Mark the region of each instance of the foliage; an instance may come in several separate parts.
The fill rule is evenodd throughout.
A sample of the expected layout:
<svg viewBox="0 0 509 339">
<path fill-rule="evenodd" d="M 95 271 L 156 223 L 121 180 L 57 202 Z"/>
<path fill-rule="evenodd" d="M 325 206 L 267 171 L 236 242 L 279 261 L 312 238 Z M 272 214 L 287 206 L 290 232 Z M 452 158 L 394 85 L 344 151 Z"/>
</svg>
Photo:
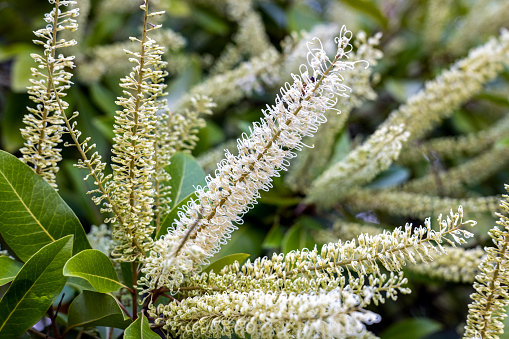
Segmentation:
<svg viewBox="0 0 509 339">
<path fill-rule="evenodd" d="M 376 338 L 502 338 L 509 299 L 507 275 L 508 195 L 500 196 L 503 184 L 509 182 L 508 114 L 509 38 L 506 0 L 353 1 L 157 0 L 78 0 L 49 0 L 49 4 L 24 0 L 0 7 L 0 28 L 10 28 L 0 41 L 0 71 L 8 75 L 0 85 L 1 113 L 0 197 L 0 338 L 115 338 L 221 338 Z M 424 219 L 423 226 L 413 226 L 413 218 Z M 43 18 L 26 25 L 26 17 Z M 467 305 L 473 283 L 472 304 Z"/>
</svg>

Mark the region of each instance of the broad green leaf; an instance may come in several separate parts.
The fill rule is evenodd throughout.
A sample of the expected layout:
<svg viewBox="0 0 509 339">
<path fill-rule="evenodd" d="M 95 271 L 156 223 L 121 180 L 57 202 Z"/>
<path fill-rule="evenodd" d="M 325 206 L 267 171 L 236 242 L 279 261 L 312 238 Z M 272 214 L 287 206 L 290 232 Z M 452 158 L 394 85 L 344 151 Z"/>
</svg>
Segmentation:
<svg viewBox="0 0 509 339">
<path fill-rule="evenodd" d="M 20 335 L 37 322 L 46 312 L 65 285 L 67 278 L 62 274 L 62 270 L 67 260 L 71 257 L 72 249 L 72 236 L 69 235 L 45 246 L 36 253 L 28 260 L 14 279 L 6 293 L 0 301 L 0 338 L 14 338 Z"/>
<path fill-rule="evenodd" d="M 171 178 L 169 182 L 171 189 L 170 197 L 172 201 L 170 205 L 172 209 L 182 200 L 195 191 L 193 186 L 206 184 L 205 179 L 205 174 L 203 170 L 196 160 L 189 154 L 179 152 L 172 156 L 170 160 L 171 163 L 164 169 L 170 174 Z"/>
<path fill-rule="evenodd" d="M 5 284 L 13 280 L 20 270 L 22 268 L 23 264 L 17 261 L 6 256 L 0 256 L 0 286 Z"/>
<path fill-rule="evenodd" d="M 438 331 L 443 328 L 442 324 L 434 320 L 427 318 L 414 318 L 412 319 L 406 319 L 395 324 L 391 326 L 385 330 L 380 334 L 381 339 L 420 339 L 425 337 L 433 333 Z"/>
<path fill-rule="evenodd" d="M 26 261 L 42 247 L 68 235 L 74 234 L 73 255 L 90 247 L 83 228 L 74 213 L 51 186 L 26 165 L 12 155 L 0 150 L 0 232 L 9 246 L 22 261 Z"/>
<path fill-rule="evenodd" d="M 147 317 L 140 312 L 136 321 L 135 321 L 125 330 L 124 337 L 126 339 L 160 339 L 160 336 L 155 333 L 150 329 L 150 325 Z"/>
<path fill-rule="evenodd" d="M 73 301 L 69 307 L 68 316 L 68 328 L 80 327 L 105 326 L 125 329 L 131 322 L 131 320 L 127 319 L 116 301 L 111 295 L 92 291 L 85 290 L 77 297 Z"/>
<path fill-rule="evenodd" d="M 98 250 L 91 249 L 89 250 L 85 250 L 72 257 L 65 265 L 63 272 L 65 276 L 69 276 L 82 278 L 88 281 L 93 286 L 96 291 L 103 293 L 108 293 L 116 291 L 125 286 L 120 283 L 114 267 L 111 261 L 105 254 Z"/>
<path fill-rule="evenodd" d="M 77 291 L 81 292 L 80 293 L 84 290 L 88 290 L 95 291 L 94 287 L 86 280 L 82 278 L 76 277 L 68 277 L 68 281 L 67 283 Z"/>
<path fill-rule="evenodd" d="M 212 263 L 205 268 L 204 267 L 203 272 L 211 272 L 213 269 L 215 273 L 217 273 L 224 267 L 228 265 L 232 264 L 236 261 L 238 261 L 240 265 L 241 264 L 251 255 L 244 253 L 235 253 L 237 254 L 232 254 L 224 257 Z"/>
<path fill-rule="evenodd" d="M 186 205 L 191 199 L 196 197 L 194 192 L 179 202 L 176 206 L 171 209 L 170 213 L 167 214 L 164 218 L 161 224 L 161 226 L 156 235 L 155 239 L 158 239 L 162 236 L 168 233 L 168 227 L 169 229 L 172 225 L 174 221 L 178 216 L 178 212 L 182 206 Z"/>
</svg>

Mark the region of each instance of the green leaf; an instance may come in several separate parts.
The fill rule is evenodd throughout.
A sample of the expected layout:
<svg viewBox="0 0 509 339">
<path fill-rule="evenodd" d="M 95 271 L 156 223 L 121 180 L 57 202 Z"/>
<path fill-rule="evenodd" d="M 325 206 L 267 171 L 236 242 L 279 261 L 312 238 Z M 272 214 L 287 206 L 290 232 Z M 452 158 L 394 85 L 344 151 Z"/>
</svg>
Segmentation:
<svg viewBox="0 0 509 339">
<path fill-rule="evenodd" d="M 287 14 L 288 18 L 288 27 L 289 31 L 294 31 L 299 32 L 303 30 L 309 31 L 313 28 L 320 19 L 316 11 L 310 10 L 309 6 L 303 5 L 297 5 L 291 7 Z"/>
<path fill-rule="evenodd" d="M 71 257 L 72 249 L 72 236 L 69 235 L 45 246 L 36 253 L 28 260 L 14 279 L 6 293 L 0 301 L 0 338 L 14 338 L 20 335 L 37 322 L 46 312 L 65 285 L 67 278 L 62 274 L 62 270 L 67 260 Z"/>
<path fill-rule="evenodd" d="M 133 279 L 132 262 L 123 262 L 121 263 L 120 264 L 121 272 L 124 284 L 128 287 L 131 288 L 133 287 Z"/>
<path fill-rule="evenodd" d="M 382 13 L 376 5 L 376 4 L 371 1 L 367 0 L 344 0 L 348 5 L 371 17 L 377 21 L 382 27 L 386 28 L 388 24 L 388 20 Z"/>
<path fill-rule="evenodd" d="M 23 264 L 17 261 L 6 256 L 0 256 L 0 286 L 1 286 L 13 280 L 18 273 L 21 269 L 23 265 Z"/>
<path fill-rule="evenodd" d="M 406 319 L 395 324 L 391 326 L 385 330 L 380 334 L 381 339 L 420 339 L 440 330 L 443 328 L 442 324 L 434 320 L 427 318 L 414 318 L 412 319 Z"/>
<path fill-rule="evenodd" d="M 110 90 L 104 86 L 99 83 L 95 83 L 90 86 L 90 97 L 95 105 L 101 109 L 107 116 L 111 117 L 115 116 L 115 112 L 120 109 L 115 103 L 116 99 L 116 95 Z"/>
<path fill-rule="evenodd" d="M 164 169 L 170 174 L 171 178 L 169 182 L 171 189 L 170 197 L 172 201 L 170 206 L 173 208 L 182 200 L 195 191 L 193 186 L 206 184 L 204 171 L 195 159 L 189 154 L 179 152 L 172 156 L 170 160 L 170 164 Z"/>
<path fill-rule="evenodd" d="M 90 247 L 85 233 L 75 214 L 51 186 L 26 165 L 12 155 L 0 150 L 0 232 L 9 246 L 22 261 L 26 261 L 42 247 L 68 235 L 74 234 L 73 255 Z"/>
<path fill-rule="evenodd" d="M 310 234 L 309 229 L 315 229 L 320 228 L 316 220 L 306 217 L 298 219 L 296 223 L 288 230 L 283 238 L 281 245 L 283 253 L 287 253 L 294 250 L 305 248 L 312 248 L 316 245 L 314 241 Z"/>
<path fill-rule="evenodd" d="M 217 273 L 224 267 L 228 265 L 232 264 L 236 261 L 238 261 L 240 265 L 241 264 L 250 256 L 250 254 L 242 253 L 235 253 L 237 254 L 232 254 L 224 257 L 212 263 L 205 268 L 204 267 L 203 272 L 210 272 L 213 270 Z"/>
<path fill-rule="evenodd" d="M 117 328 L 124 329 L 131 323 L 131 320 L 125 317 L 123 312 L 115 299 L 111 295 L 92 291 L 87 291 L 85 290 L 77 297 L 73 301 L 69 307 L 68 316 L 68 328 L 80 327 L 103 326 L 113 327 Z"/>
<path fill-rule="evenodd" d="M 371 189 L 379 189 L 393 187 L 401 184 L 407 180 L 410 176 L 410 172 L 408 168 L 396 165 L 392 165 L 389 169 L 378 175 L 377 178 L 372 181 L 367 187 Z"/>
<path fill-rule="evenodd" d="M 264 240 L 262 246 L 262 248 L 267 249 L 275 249 L 280 247 L 284 236 L 284 233 L 279 224 L 280 223 L 275 223 L 270 230 Z"/>
<path fill-rule="evenodd" d="M 88 281 L 93 286 L 96 291 L 103 293 L 108 293 L 116 291 L 124 286 L 119 280 L 113 264 L 105 254 L 98 250 L 91 249 L 89 250 L 85 250 L 72 257 L 65 265 L 63 272 L 65 276 L 69 276 L 82 278 Z"/>
<path fill-rule="evenodd" d="M 157 233 L 154 239 L 158 239 L 162 236 L 168 233 L 168 228 L 170 228 L 175 220 L 178 216 L 178 212 L 182 206 L 186 205 L 191 199 L 196 198 L 196 196 L 194 192 L 193 192 L 184 199 L 179 202 L 176 206 L 171 209 L 170 213 L 167 214 L 163 220 L 163 221 L 160 228 Z"/>
<path fill-rule="evenodd" d="M 253 258 L 260 256 L 262 252 L 261 245 L 265 236 L 265 232 L 258 227 L 255 227 L 246 222 L 237 230 L 231 234 L 231 239 L 226 244 L 221 247 L 220 251 L 213 256 L 210 261 L 213 262 L 218 260 L 230 254 L 245 253 L 249 254 Z"/>
<path fill-rule="evenodd" d="M 26 53 L 19 53 L 16 58 L 14 62 L 12 67 L 11 80 L 11 89 L 15 92 L 22 93 L 26 92 L 26 86 L 32 86 L 29 80 L 33 77 L 32 75 L 31 68 L 37 67 L 38 65 L 29 54 L 34 53 L 41 53 L 41 50 L 34 48 L 27 48 Z"/>
<path fill-rule="evenodd" d="M 136 321 L 133 322 L 125 331 L 124 335 L 124 339 L 160 339 L 160 336 L 153 332 L 150 328 L 149 322 L 146 316 L 140 312 Z"/>
</svg>

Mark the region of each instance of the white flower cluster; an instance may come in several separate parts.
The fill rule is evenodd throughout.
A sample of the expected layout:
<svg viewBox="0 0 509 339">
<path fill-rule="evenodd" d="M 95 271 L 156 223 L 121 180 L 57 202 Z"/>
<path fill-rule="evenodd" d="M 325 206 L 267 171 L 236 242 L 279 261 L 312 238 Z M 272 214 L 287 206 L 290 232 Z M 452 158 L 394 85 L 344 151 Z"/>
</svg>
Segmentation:
<svg viewBox="0 0 509 339">
<path fill-rule="evenodd" d="M 501 196 L 478 197 L 458 199 L 454 198 L 443 198 L 431 195 L 417 193 L 397 192 L 390 190 L 385 190 L 377 191 L 366 189 L 360 189 L 352 192 L 344 197 L 344 202 L 356 211 L 364 211 L 369 209 L 373 209 L 386 212 L 393 215 L 406 216 L 411 216 L 417 218 L 424 218 L 430 215 L 436 215 L 441 211 L 454 208 L 459 205 L 463 206 L 468 213 L 489 212 L 496 210 Z"/>
<path fill-rule="evenodd" d="M 145 12 L 145 24 L 141 40 L 131 37 L 130 40 L 139 42 L 142 46 L 140 52 L 125 51 L 135 65 L 132 72 L 126 77 L 121 79 L 121 85 L 125 97 L 119 97 L 116 103 L 124 108 L 116 112 L 114 130 L 115 135 L 112 151 L 112 160 L 113 178 L 109 185 L 111 198 L 118 211 L 109 221 L 116 222 L 113 234 L 118 244 L 112 254 L 124 261 L 131 261 L 140 256 L 144 255 L 151 241 L 154 197 L 154 193 L 152 177 L 156 174 L 154 168 L 154 133 L 157 119 L 155 114 L 158 109 L 157 99 L 164 94 L 165 85 L 161 80 L 166 74 L 162 69 L 167 64 L 160 59 L 164 49 L 146 34 L 158 28 L 161 25 L 149 25 L 148 20 L 163 13 L 159 12 L 148 13 L 148 2 L 139 7 Z M 122 221 L 118 220 L 118 216 L 122 216 Z"/>
<path fill-rule="evenodd" d="M 44 21 L 49 25 L 34 32 L 37 38 L 33 42 L 44 47 L 43 55 L 34 53 L 30 55 L 39 66 L 31 69 L 32 73 L 31 86 L 27 87 L 30 98 L 36 104 L 36 108 L 28 108 L 29 113 L 24 116 L 23 121 L 26 127 L 21 130 L 22 135 L 25 140 L 24 147 L 20 150 L 23 155 L 21 160 L 32 167 L 34 171 L 47 181 L 51 185 L 56 188 L 56 174 L 59 170 L 58 163 L 61 159 L 61 149 L 57 147 L 62 141 L 62 135 L 65 130 L 63 116 L 69 105 L 63 98 L 70 87 L 72 74 L 65 70 L 74 68 L 74 56 L 65 57 L 61 54 L 57 54 L 58 49 L 74 46 L 77 42 L 73 40 L 57 39 L 59 33 L 66 30 L 73 31 L 77 30 L 77 23 L 75 19 L 79 14 L 78 8 L 62 12 L 59 7 L 77 3 L 74 1 L 57 1 L 54 9 L 45 15 Z"/>
<path fill-rule="evenodd" d="M 485 247 L 487 255 L 479 266 L 480 272 L 475 278 L 474 287 L 476 291 L 471 296 L 473 301 L 469 306 L 469 313 L 467 317 L 467 323 L 465 330 L 464 338 L 499 338 L 498 335 L 504 333 L 504 320 L 507 316 L 506 309 L 509 304 L 509 230 L 509 195 L 504 195 L 499 205 L 503 209 L 505 214 L 497 213 L 500 218 L 497 223 L 501 228 L 495 226 L 488 232 L 493 241 L 495 247 Z M 506 192 L 509 192 L 509 185 L 505 185 Z"/>
<path fill-rule="evenodd" d="M 172 335 L 182 338 L 213 337 L 230 336 L 234 333 L 242 337 L 249 334 L 252 339 L 265 338 L 279 338 L 283 339 L 298 338 L 303 339 L 310 338 L 346 338 L 350 336 L 362 335 L 365 331 L 365 325 L 369 325 L 380 321 L 380 316 L 361 307 L 361 298 L 347 290 L 336 289 L 331 291 L 308 294 L 280 293 L 253 291 L 241 293 L 233 292 L 188 298 L 179 303 L 175 302 L 165 306 L 161 305 L 151 316 L 162 316 L 165 320 L 164 328 L 168 330 Z"/>
<path fill-rule="evenodd" d="M 160 281 L 163 270 L 167 270 L 169 263 L 168 259 L 197 246 L 204 250 L 203 259 L 195 261 L 193 267 L 175 267 L 171 270 L 190 270 L 203 263 L 206 258 L 212 256 L 229 237 L 230 233 L 237 228 L 234 223 L 242 223 L 241 217 L 255 204 L 261 189 L 266 190 L 271 187 L 271 177 L 278 176 L 280 170 L 285 170 L 289 164 L 288 160 L 296 156 L 294 149 L 299 150 L 304 146 L 301 141 L 304 136 L 310 136 L 316 132 L 318 125 L 325 122 L 323 113 L 336 105 L 337 96 L 345 96 L 349 88 L 341 84 L 342 78 L 340 74 L 346 67 L 353 68 L 354 64 L 340 61 L 351 49 L 349 43 L 352 33 L 343 29 L 340 36 L 336 38 L 337 50 L 333 61 L 328 58 L 320 43 L 315 47 L 317 42 L 310 44 L 308 59 L 311 70 L 303 64 L 300 75 L 293 75 L 294 84 L 288 83 L 282 88 L 274 106 L 268 106 L 264 113 L 265 118 L 258 123 L 254 123 L 250 136 L 244 135 L 238 142 L 239 156 L 234 156 L 227 152 L 226 157 L 218 166 L 214 177 L 207 176 L 207 187 L 199 187 L 196 192 L 197 198 L 184 207 L 169 234 L 157 241 L 164 244 L 167 239 L 177 236 L 183 239 L 181 245 L 175 247 L 173 242 L 158 246 L 162 251 L 152 251 L 146 260 L 144 270 L 150 289 L 161 287 Z"/>
</svg>

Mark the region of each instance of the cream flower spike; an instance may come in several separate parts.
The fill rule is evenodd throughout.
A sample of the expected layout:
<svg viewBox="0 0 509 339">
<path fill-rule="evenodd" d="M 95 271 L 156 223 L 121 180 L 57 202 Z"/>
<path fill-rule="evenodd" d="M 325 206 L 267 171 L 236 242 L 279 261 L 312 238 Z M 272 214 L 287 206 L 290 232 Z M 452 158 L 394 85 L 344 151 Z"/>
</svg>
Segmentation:
<svg viewBox="0 0 509 339">
<path fill-rule="evenodd" d="M 308 66 L 304 65 L 300 66 L 300 74 L 292 74 L 293 84 L 286 83 L 281 89 L 275 104 L 263 111 L 264 117 L 260 122 L 254 122 L 249 135 L 243 134 L 238 141 L 238 155 L 234 156 L 228 152 L 219 164 L 214 177 L 210 176 L 206 178 L 207 186 L 196 188 L 196 199 L 184 206 L 170 233 L 158 240 L 145 263 L 143 283 L 152 289 L 165 285 L 178 286 L 179 279 L 173 280 L 176 276 L 195 269 L 218 251 L 221 245 L 226 243 L 232 231 L 237 229 L 236 224 L 241 224 L 243 215 L 257 203 L 256 199 L 260 197 L 259 190 L 268 190 L 271 186 L 272 177 L 279 177 L 279 171 L 288 169 L 290 159 L 296 156 L 295 150 L 301 150 L 304 145 L 301 140 L 305 136 L 312 136 L 326 119 L 324 113 L 335 106 L 338 96 L 347 97 L 351 89 L 342 83 L 343 78 L 340 73 L 347 68 L 353 69 L 356 62 L 344 62 L 340 60 L 351 51 L 350 40 L 353 34 L 344 27 L 336 39 L 337 51 L 332 61 L 326 54 L 320 41 L 314 38 L 308 45 Z M 168 272 L 172 272 L 173 278 L 169 280 Z"/>
</svg>

